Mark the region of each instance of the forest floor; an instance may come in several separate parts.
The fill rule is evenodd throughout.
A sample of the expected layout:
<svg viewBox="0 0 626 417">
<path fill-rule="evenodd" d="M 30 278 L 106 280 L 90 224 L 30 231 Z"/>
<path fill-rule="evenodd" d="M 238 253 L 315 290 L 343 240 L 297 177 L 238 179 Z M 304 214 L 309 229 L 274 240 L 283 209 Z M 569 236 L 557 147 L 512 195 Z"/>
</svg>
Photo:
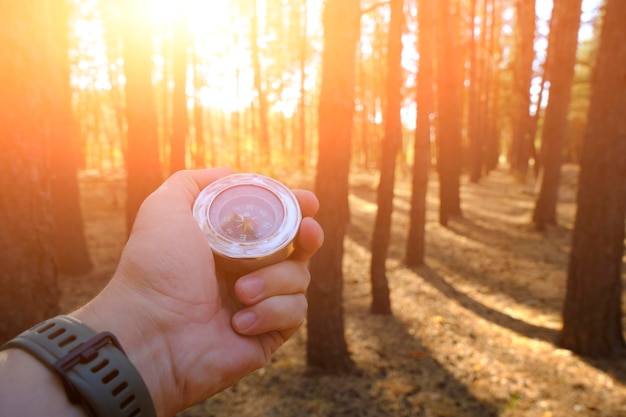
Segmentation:
<svg viewBox="0 0 626 417">
<path fill-rule="evenodd" d="M 559 225 L 540 233 L 529 222 L 534 201 L 533 188 L 519 184 L 502 170 L 494 172 L 478 184 L 462 182 L 463 217 L 442 228 L 437 221 L 437 184 L 433 179 L 428 197 L 426 266 L 411 269 L 402 264 L 408 221 L 410 180 L 398 179 L 388 269 L 393 316 L 373 316 L 368 313 L 370 298 L 369 272 L 371 228 L 376 211 L 376 176 L 368 174 L 353 174 L 351 202 L 352 221 L 346 241 L 344 298 L 346 341 L 360 372 L 347 376 L 305 376 L 305 328 L 278 351 L 266 367 L 246 377 L 230 389 L 181 413 L 178 417 L 239 416 L 246 417 L 339 416 L 523 417 L 626 417 L 626 360 L 587 360 L 553 344 L 561 325 L 560 313 L 565 290 L 566 268 L 575 208 L 576 168 L 565 166 L 560 194 Z M 98 291 L 112 275 L 124 242 L 123 183 L 121 177 L 84 174 L 81 179 L 86 232 L 96 269 L 84 277 L 61 277 L 63 310 L 70 310 Z M 310 188 L 310 180 L 288 185 Z"/>
</svg>

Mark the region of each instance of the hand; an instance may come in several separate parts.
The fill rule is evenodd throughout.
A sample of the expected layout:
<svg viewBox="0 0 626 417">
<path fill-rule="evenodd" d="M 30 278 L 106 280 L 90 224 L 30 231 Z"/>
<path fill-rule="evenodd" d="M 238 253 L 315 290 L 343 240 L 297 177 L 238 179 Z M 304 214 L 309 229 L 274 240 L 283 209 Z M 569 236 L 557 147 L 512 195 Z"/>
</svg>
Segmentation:
<svg viewBox="0 0 626 417">
<path fill-rule="evenodd" d="M 295 333 L 305 319 L 307 305 L 305 293 L 310 277 L 305 263 L 322 245 L 323 233 L 318 223 L 311 218 L 319 208 L 316 197 L 308 191 L 295 191 L 304 216 L 296 242 L 296 249 L 289 260 L 248 274 L 239 278 L 229 292 L 224 279 L 217 277 L 212 253 L 191 212 L 194 199 L 206 185 L 231 172 L 225 169 L 209 169 L 194 171 L 182 171 L 173 175 L 142 204 L 114 277 L 99 296 L 73 314 L 97 331 L 111 330 L 118 338 L 148 386 L 160 416 L 172 415 L 228 387 L 250 372 L 263 366 L 273 352 Z"/>
</svg>

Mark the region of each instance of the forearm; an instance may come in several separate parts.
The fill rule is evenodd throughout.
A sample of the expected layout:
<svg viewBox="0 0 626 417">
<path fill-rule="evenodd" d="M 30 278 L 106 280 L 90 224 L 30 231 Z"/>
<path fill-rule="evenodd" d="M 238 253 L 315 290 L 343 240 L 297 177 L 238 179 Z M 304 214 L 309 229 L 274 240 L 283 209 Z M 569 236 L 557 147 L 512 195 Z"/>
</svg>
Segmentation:
<svg viewBox="0 0 626 417">
<path fill-rule="evenodd" d="M 60 378 L 45 366 L 29 354 L 18 349 L 12 348 L 0 352 L 0 415 L 4 417 L 21 417 L 27 415 L 37 415 L 55 417 L 87 417 L 86 412 L 79 406 L 71 404 L 67 398 Z"/>
<path fill-rule="evenodd" d="M 102 414 L 104 405 L 108 402 L 115 407 L 124 402 L 125 397 L 131 398 L 146 388 L 136 381 L 139 377 L 146 385 L 149 392 L 135 397 L 142 398 L 143 405 L 152 398 L 159 417 L 175 414 L 175 410 L 165 406 L 177 403 L 163 397 L 161 387 L 164 372 L 169 369 L 169 359 L 157 339 L 154 328 L 133 314 L 138 308 L 125 309 L 130 303 L 119 296 L 116 286 L 111 286 L 92 301 L 71 315 L 89 329 L 69 331 L 73 338 L 85 341 L 66 352 L 76 352 L 79 346 L 87 346 L 90 330 L 94 335 L 109 332 L 113 334 L 124 350 L 125 356 L 110 344 L 102 353 L 102 359 L 89 359 L 87 367 L 107 363 L 106 368 L 101 367 L 96 371 L 76 370 L 72 377 L 80 379 L 79 386 L 88 387 L 82 398 Z M 50 361 L 50 357 L 25 351 L 20 348 L 20 341 L 0 352 L 0 416 L 46 415 L 53 416 L 83 416 L 91 415 L 80 405 L 72 404 L 68 398 L 60 376 L 44 363 Z M 71 328 L 69 319 L 55 318 L 54 325 L 39 326 L 38 329 L 54 329 L 46 333 L 35 332 L 44 341 L 50 339 L 56 328 Z M 100 383 L 100 376 L 112 374 L 111 369 L 116 373 L 116 382 L 108 388 L 109 381 Z M 128 381 L 126 394 L 110 397 L 112 389 L 122 385 Z M 58 349 L 59 343 L 55 335 L 54 342 L 44 349 Z M 87 375 L 96 375 L 103 368 L 105 373 L 94 378 Z M 56 350 L 57 359 L 66 354 Z"/>
</svg>

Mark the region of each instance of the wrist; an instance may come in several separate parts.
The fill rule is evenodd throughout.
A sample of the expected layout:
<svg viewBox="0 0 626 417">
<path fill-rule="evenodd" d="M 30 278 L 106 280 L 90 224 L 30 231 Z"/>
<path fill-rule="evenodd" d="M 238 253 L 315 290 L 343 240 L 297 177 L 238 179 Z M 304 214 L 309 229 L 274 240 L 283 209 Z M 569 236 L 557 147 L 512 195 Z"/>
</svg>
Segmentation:
<svg viewBox="0 0 626 417">
<path fill-rule="evenodd" d="M 0 414 L 4 417 L 20 417 L 26 415 L 39 415 L 73 417 L 86 417 L 88 413 L 81 407 L 69 402 L 60 379 L 45 366 L 28 353 L 16 348 L 10 348 L 0 352 L 0 402 Z M 28 396 L 23 395 L 28 392 Z"/>
<path fill-rule="evenodd" d="M 87 304 L 71 314 L 96 332 L 110 332 L 115 335 L 128 358 L 140 374 L 150 393 L 158 416 L 162 417 L 174 414 L 169 406 L 170 402 L 166 397 L 167 393 L 173 392 L 167 386 L 170 358 L 157 326 L 144 313 L 148 308 L 141 308 L 136 304 L 129 304 L 127 292 L 115 285 L 109 285 L 104 291 Z"/>
</svg>

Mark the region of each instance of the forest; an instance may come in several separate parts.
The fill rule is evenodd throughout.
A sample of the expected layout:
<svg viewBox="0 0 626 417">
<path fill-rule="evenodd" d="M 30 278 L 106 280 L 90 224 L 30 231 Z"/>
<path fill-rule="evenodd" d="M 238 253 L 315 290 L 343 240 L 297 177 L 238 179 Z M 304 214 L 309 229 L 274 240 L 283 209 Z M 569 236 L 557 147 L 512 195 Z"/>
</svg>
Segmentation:
<svg viewBox="0 0 626 417">
<path fill-rule="evenodd" d="M 311 260 L 306 325 L 262 368 L 216 396 L 179 414 L 183 416 L 421 416 L 626 417 L 626 362 L 624 284 L 626 270 L 626 0 L 194 0 L 46 0 L 23 2 L 0 0 L 0 275 L 0 344 L 49 316 L 70 312 L 98 293 L 113 275 L 141 202 L 176 170 L 228 166 L 237 172 L 259 172 L 295 188 L 313 190 L 321 203 L 316 218 L 326 233 L 324 245 Z"/>
</svg>

